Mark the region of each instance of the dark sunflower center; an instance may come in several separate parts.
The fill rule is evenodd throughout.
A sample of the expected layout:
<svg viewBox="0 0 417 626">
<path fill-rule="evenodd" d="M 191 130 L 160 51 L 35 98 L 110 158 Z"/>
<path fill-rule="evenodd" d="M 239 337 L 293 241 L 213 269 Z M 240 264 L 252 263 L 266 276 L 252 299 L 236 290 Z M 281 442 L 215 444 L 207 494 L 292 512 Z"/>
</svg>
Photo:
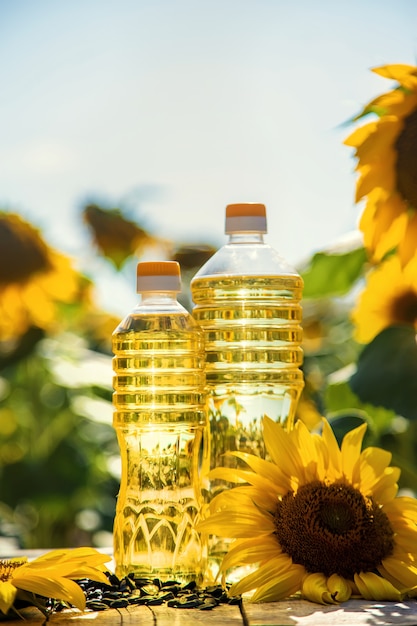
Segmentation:
<svg viewBox="0 0 417 626">
<path fill-rule="evenodd" d="M 405 119 L 404 127 L 396 140 L 395 147 L 397 154 L 396 172 L 397 176 L 397 187 L 400 193 L 413 209 L 417 209 L 417 113 L 417 109 Z"/>
<path fill-rule="evenodd" d="M 26 282 L 36 273 L 42 271 L 46 271 L 50 268 L 50 264 L 47 247 L 35 229 L 12 215 L 0 215 L 0 286 L 5 284 Z"/>
<path fill-rule="evenodd" d="M 411 289 L 403 293 L 396 298 L 392 303 L 392 318 L 396 321 L 414 324 L 417 319 L 417 293 Z"/>
<path fill-rule="evenodd" d="M 292 558 L 293 562 L 304 566 L 309 573 L 321 572 L 328 576 L 336 573 L 352 580 L 354 574 L 363 571 L 373 571 L 382 561 L 392 553 L 394 546 L 394 534 L 387 515 L 370 498 L 366 498 L 356 489 L 344 483 L 334 483 L 329 486 L 317 480 L 301 487 L 296 494 L 289 493 L 278 503 L 275 514 L 275 534 L 283 550 Z"/>
</svg>

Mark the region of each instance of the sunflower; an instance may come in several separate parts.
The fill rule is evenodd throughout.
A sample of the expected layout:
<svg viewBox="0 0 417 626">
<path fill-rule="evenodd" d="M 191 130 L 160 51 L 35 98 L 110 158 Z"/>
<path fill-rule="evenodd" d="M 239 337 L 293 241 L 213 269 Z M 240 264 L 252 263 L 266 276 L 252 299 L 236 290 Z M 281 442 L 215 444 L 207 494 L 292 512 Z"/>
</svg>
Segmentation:
<svg viewBox="0 0 417 626">
<path fill-rule="evenodd" d="M 85 578 L 108 584 L 108 579 L 104 572 L 103 564 L 111 559 L 92 548 L 78 548 L 71 550 L 54 550 L 28 563 L 27 558 L 19 559 L 0 560 L 0 611 L 6 615 L 14 606 L 15 600 L 21 600 L 42 608 L 42 599 L 50 598 L 69 603 L 81 610 L 85 610 L 86 600 L 84 593 L 75 580 Z"/>
<path fill-rule="evenodd" d="M 89 227 L 92 233 L 94 241 L 100 253 L 111 261 L 118 270 L 123 266 L 127 259 L 135 254 L 139 256 L 145 252 L 146 248 L 156 245 L 159 243 L 166 245 L 166 242 L 160 241 L 136 223 L 126 218 L 119 208 L 110 209 L 102 208 L 95 204 L 88 204 L 83 211 L 83 217 L 85 222 Z"/>
<path fill-rule="evenodd" d="M 361 448 L 366 424 L 347 432 L 340 447 L 328 422 L 323 420 L 322 434 L 312 434 L 300 420 L 291 432 L 264 416 L 263 423 L 265 442 L 271 461 L 261 459 L 253 455 L 238 452 L 230 453 L 247 463 L 248 469 L 217 468 L 212 471 L 213 477 L 242 484 L 220 494 L 211 502 L 209 516 L 200 523 L 200 531 L 235 538 L 222 562 L 221 569 L 225 580 L 228 569 L 246 565 L 257 568 L 230 587 L 230 594 L 237 595 L 255 590 L 252 601 L 276 601 L 299 592 L 308 600 L 325 604 L 343 602 L 354 596 L 372 600 L 398 600 L 407 595 L 417 596 L 417 500 L 409 497 L 396 497 L 400 470 L 389 466 L 391 454 L 379 448 Z"/>
<path fill-rule="evenodd" d="M 383 262 L 368 272 L 365 287 L 360 294 L 356 305 L 352 313 L 352 320 L 355 325 L 355 339 L 362 343 L 368 343 L 385 328 L 392 325 L 403 324 L 414 326 L 417 332 L 417 254 L 402 268 L 398 255 L 392 255 Z"/>
<path fill-rule="evenodd" d="M 356 191 L 356 203 L 366 197 L 366 204 L 361 216 L 359 227 L 364 237 L 364 244 L 374 261 L 380 261 L 387 252 L 397 248 L 399 253 L 402 265 L 406 264 L 414 253 L 417 234 L 417 153 L 416 149 L 417 133 L 417 67 L 398 64 L 374 68 L 373 71 L 383 77 L 397 81 L 397 86 L 391 91 L 372 100 L 355 119 L 359 119 L 371 113 L 376 114 L 378 119 L 358 128 L 345 140 L 345 144 L 355 148 L 358 176 Z"/>
<path fill-rule="evenodd" d="M 16 214 L 0 212 L 0 341 L 14 341 L 23 335 L 29 328 L 34 327 L 48 331 L 57 327 L 57 307 L 59 303 L 71 303 L 79 299 L 80 287 L 80 277 L 72 267 L 70 259 L 49 247 L 36 229 Z"/>
</svg>

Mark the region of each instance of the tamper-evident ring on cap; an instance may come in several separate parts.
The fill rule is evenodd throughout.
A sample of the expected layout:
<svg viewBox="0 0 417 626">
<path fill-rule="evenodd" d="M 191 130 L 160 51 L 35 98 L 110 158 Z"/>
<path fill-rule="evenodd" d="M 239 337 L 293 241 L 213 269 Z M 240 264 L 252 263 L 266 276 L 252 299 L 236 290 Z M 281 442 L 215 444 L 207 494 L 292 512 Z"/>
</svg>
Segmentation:
<svg viewBox="0 0 417 626">
<path fill-rule="evenodd" d="M 227 205 L 226 210 L 225 230 L 226 234 L 231 234 L 239 232 L 252 232 L 265 233 L 267 232 L 266 209 L 265 205 L 260 203 L 240 203 Z"/>
<path fill-rule="evenodd" d="M 181 279 L 179 262 L 173 261 L 150 261 L 148 262 L 140 262 L 137 266 L 137 292 L 158 291 L 172 291 L 177 292 L 181 291 Z"/>
</svg>

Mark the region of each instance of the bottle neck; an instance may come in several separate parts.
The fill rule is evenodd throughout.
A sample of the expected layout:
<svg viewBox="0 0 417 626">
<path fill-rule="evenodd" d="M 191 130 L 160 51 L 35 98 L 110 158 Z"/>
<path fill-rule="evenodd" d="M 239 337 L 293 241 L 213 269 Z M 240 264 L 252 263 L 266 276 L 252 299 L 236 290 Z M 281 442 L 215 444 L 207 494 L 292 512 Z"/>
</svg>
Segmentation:
<svg viewBox="0 0 417 626">
<path fill-rule="evenodd" d="M 235 232 L 229 234 L 229 243 L 237 244 L 252 243 L 260 243 L 260 244 L 264 243 L 263 233 L 259 232 Z"/>
<path fill-rule="evenodd" d="M 139 292 L 140 297 L 143 304 L 151 304 L 156 302 L 161 303 L 177 303 L 177 292 L 173 291 L 168 291 L 164 292 L 160 291 L 147 291 L 145 292 Z"/>
</svg>

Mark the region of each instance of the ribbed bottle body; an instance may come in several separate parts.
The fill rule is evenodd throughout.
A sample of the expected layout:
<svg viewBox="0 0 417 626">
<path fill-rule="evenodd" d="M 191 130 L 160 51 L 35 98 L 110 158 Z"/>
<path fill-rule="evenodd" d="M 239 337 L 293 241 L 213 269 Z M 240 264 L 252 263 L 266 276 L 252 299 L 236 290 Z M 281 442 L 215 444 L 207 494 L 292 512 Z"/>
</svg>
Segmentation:
<svg viewBox="0 0 417 626">
<path fill-rule="evenodd" d="M 261 419 L 265 414 L 291 428 L 293 424 L 295 409 L 304 384 L 301 368 L 303 358 L 302 347 L 301 309 L 302 279 L 298 274 L 277 276 L 270 275 L 210 276 L 196 277 L 191 284 L 194 303 L 193 316 L 204 331 L 206 348 L 206 378 L 209 398 L 212 468 L 228 459 L 221 459 L 222 453 L 232 450 L 243 450 L 264 456 L 263 441 L 261 433 Z"/>
<path fill-rule="evenodd" d="M 283 424 L 288 430 L 293 427 L 297 404 L 304 386 L 302 342 L 302 300 L 303 281 L 300 275 L 286 264 L 276 251 L 251 234 L 234 237 L 236 241 L 222 247 L 192 279 L 193 317 L 204 331 L 206 359 L 206 384 L 208 395 L 208 412 L 210 431 L 210 469 L 221 466 L 248 467 L 234 456 L 225 456 L 226 452 L 237 451 L 247 452 L 265 459 L 266 451 L 262 431 L 262 417 L 266 415 Z M 211 535 L 209 539 L 209 570 L 215 576 L 231 540 Z M 208 503 L 221 491 L 234 485 L 221 480 L 211 480 L 206 496 Z M 247 567 L 228 573 L 228 579 L 231 583 L 251 571 Z"/>
<path fill-rule="evenodd" d="M 114 529 L 114 554 L 117 575 L 125 575 L 132 572 L 139 576 L 155 577 L 185 581 L 202 579 L 205 567 L 206 549 L 195 527 L 202 507 L 201 485 L 202 475 L 207 472 L 208 452 L 203 333 L 184 309 L 179 312 L 131 314 L 113 333 L 114 403 L 114 424 L 118 436 L 122 465 L 120 492 L 117 501 Z"/>
</svg>

